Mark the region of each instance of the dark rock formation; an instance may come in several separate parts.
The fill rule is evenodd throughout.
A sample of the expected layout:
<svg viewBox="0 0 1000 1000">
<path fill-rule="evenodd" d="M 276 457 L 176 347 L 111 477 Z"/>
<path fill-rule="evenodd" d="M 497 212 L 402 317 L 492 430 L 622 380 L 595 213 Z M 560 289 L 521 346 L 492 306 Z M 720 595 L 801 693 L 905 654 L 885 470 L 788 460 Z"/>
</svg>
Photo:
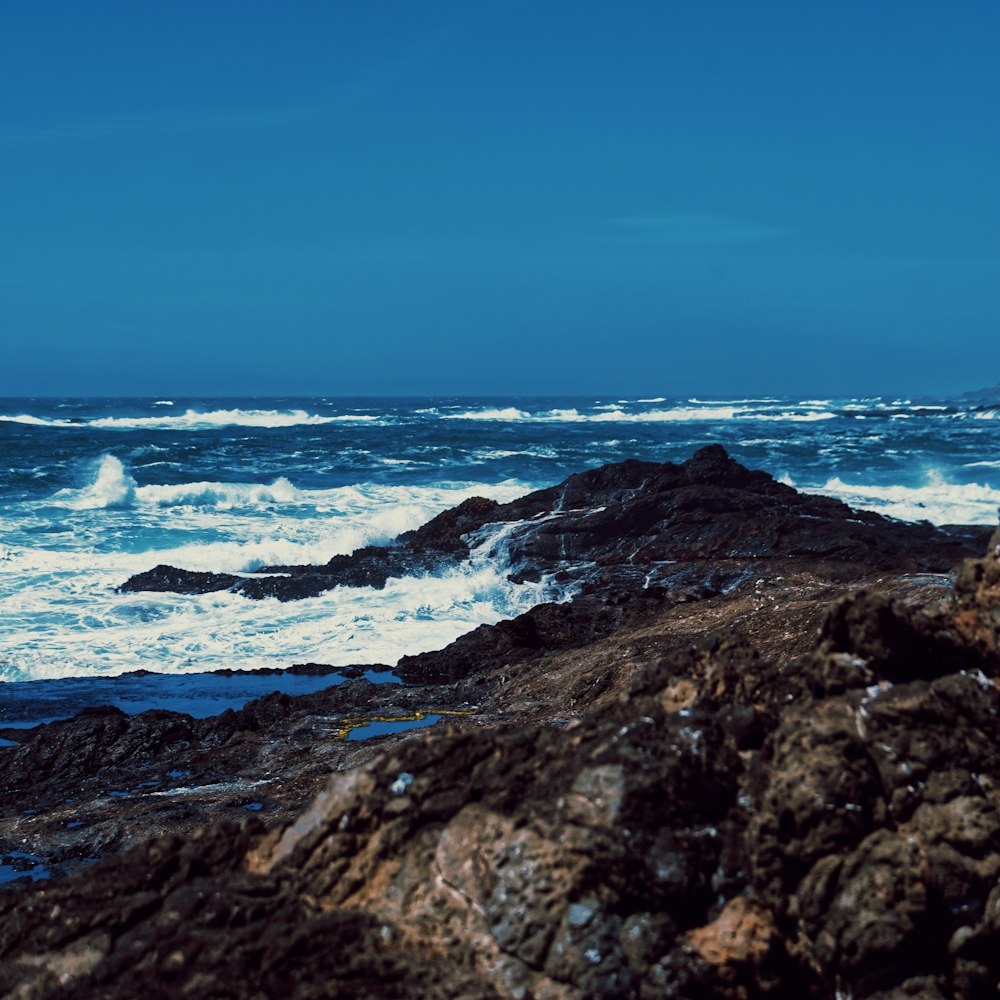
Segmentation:
<svg viewBox="0 0 1000 1000">
<path fill-rule="evenodd" d="M 986 540 L 980 532 L 962 533 L 888 520 L 872 512 L 858 512 L 831 498 L 802 495 L 763 472 L 748 470 L 730 458 L 720 445 L 704 447 L 683 465 L 627 461 L 571 476 L 563 483 L 504 505 L 475 497 L 384 547 L 371 546 L 332 559 L 323 566 L 270 566 L 251 579 L 158 566 L 123 583 L 121 590 L 166 590 L 195 593 L 232 589 L 252 598 L 272 596 L 284 601 L 315 595 L 339 585 L 382 588 L 389 577 L 424 574 L 468 558 L 470 547 L 487 543 L 489 526 L 513 525 L 499 535 L 516 578 L 534 578 L 558 573 L 562 582 L 607 583 L 617 579 L 630 585 L 671 584 L 678 572 L 672 562 L 783 559 L 801 564 L 819 560 L 847 567 L 917 572 L 944 572 Z M 731 584 L 740 577 L 721 568 L 723 582 Z"/>
<path fill-rule="evenodd" d="M 224 590 L 228 589 L 241 582 L 242 578 L 233 574 L 190 571 L 161 564 L 148 571 L 132 576 L 118 590 L 137 592 L 171 592 L 193 594 L 200 594 Z"/>
<path fill-rule="evenodd" d="M 291 992 L 299 996 L 589 997 L 990 996 L 1000 980 L 1000 656 L 962 638 L 955 619 L 971 610 L 993 617 L 998 606 L 975 604 L 966 590 L 960 600 L 928 615 L 873 594 L 857 593 L 834 606 L 813 652 L 778 670 L 731 631 L 674 651 L 638 675 L 629 692 L 576 724 L 436 732 L 386 751 L 363 766 L 339 772 L 295 823 L 267 831 L 255 821 L 151 841 L 79 878 L 0 896 L 0 988 L 24 997 L 170 995 L 221 997 Z M 962 580 L 1000 579 L 1000 556 L 962 568 Z"/>
<path fill-rule="evenodd" d="M 95 710 L 27 734 L 7 731 L 20 745 L 0 752 L 0 800 L 20 811 L 9 822 L 28 840 L 30 795 L 57 804 L 113 782 L 139 763 L 188 768 L 187 780 L 225 784 L 211 819 L 235 796 L 286 796 L 284 810 L 191 831 L 191 815 L 163 817 L 136 791 L 134 821 L 172 832 L 142 843 L 117 819 L 129 851 L 72 876 L 0 893 L 0 994 L 19 997 L 258 996 L 628 998 L 989 997 L 1000 985 L 1000 532 L 984 557 L 960 565 L 953 595 L 931 576 L 977 540 L 977 532 L 946 532 L 855 513 L 829 499 L 806 497 L 731 462 L 721 449 L 706 449 L 682 466 L 627 463 L 587 473 L 512 505 L 459 507 L 422 537 L 400 539 L 392 558 L 458 558 L 484 524 L 510 523 L 504 542 L 522 573 L 580 566 L 581 595 L 463 637 L 442 651 L 403 659 L 397 669 L 425 686 L 386 689 L 358 680 L 296 699 L 276 694 L 212 720 Z M 477 706 L 478 713 L 413 738 L 346 750 L 330 734 L 361 703 L 374 712 L 426 708 L 433 697 L 439 707 Z M 94 827 L 111 831 L 107 802 L 90 799 Z M 325 786 L 305 809 L 292 808 L 324 775 Z M 176 810 L 190 800 L 179 794 L 155 800 Z M 698 572 L 727 586 L 694 585 Z"/>
<path fill-rule="evenodd" d="M 539 605 L 513 619 L 479 627 L 457 639 L 443 650 L 402 657 L 395 668 L 397 675 L 409 683 L 436 684 L 462 680 L 481 669 L 484 663 L 519 664 L 553 652 L 574 649 L 592 644 L 626 626 L 661 612 L 674 601 L 690 599 L 687 593 L 654 587 L 632 593 L 620 594 L 586 594 L 568 603 L 547 603 Z"/>
</svg>

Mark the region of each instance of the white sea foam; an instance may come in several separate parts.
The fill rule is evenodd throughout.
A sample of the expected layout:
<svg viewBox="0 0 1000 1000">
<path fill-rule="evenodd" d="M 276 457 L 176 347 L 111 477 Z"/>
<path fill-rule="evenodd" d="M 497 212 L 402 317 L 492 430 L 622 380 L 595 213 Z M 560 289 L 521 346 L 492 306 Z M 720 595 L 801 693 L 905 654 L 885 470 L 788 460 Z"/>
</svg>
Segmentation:
<svg viewBox="0 0 1000 1000">
<path fill-rule="evenodd" d="M 77 509 L 97 509 L 130 506 L 136 497 L 136 482 L 126 470 L 121 460 L 112 455 L 105 455 L 99 462 L 94 481 L 82 490 L 76 491 L 64 491 L 67 495 L 67 505 Z"/>
<path fill-rule="evenodd" d="M 729 405 L 766 404 L 779 403 L 783 401 L 775 397 L 755 398 L 723 399 L 715 400 L 692 397 L 687 400 L 689 403 L 703 405 Z"/>
<path fill-rule="evenodd" d="M 267 505 L 282 505 L 306 502 L 305 496 L 284 477 L 280 477 L 270 484 L 235 484 L 211 482 L 199 482 L 175 485 L 152 485 L 136 488 L 135 497 L 137 503 L 155 505 L 160 507 L 181 506 L 212 507 L 218 509 L 229 509 Z"/>
<path fill-rule="evenodd" d="M 45 502 L 46 506 L 63 506 L 77 511 L 130 506 L 137 508 L 211 508 L 218 511 L 287 506 L 312 507 L 319 514 L 365 511 L 382 506 L 426 512 L 435 511 L 452 500 L 456 503 L 476 494 L 479 484 L 418 487 L 365 484 L 325 489 L 299 489 L 283 476 L 270 484 L 203 482 L 138 486 L 123 462 L 114 455 L 105 455 L 96 466 L 93 481 L 81 488 L 60 490 Z M 507 480 L 502 483 L 483 487 L 495 498 L 513 499 L 527 491 L 527 485 L 514 480 Z"/>
<path fill-rule="evenodd" d="M 115 586 L 127 577 L 161 563 L 198 571 L 253 573 L 265 566 L 326 562 L 335 555 L 349 553 L 364 546 L 384 544 L 426 522 L 438 509 L 415 503 L 373 508 L 366 516 L 345 512 L 341 517 L 322 516 L 283 518 L 273 525 L 268 518 L 262 523 L 248 517 L 246 511 L 168 512 L 174 516 L 155 520 L 160 527 L 169 527 L 171 523 L 187 525 L 192 534 L 203 536 L 212 533 L 218 540 L 197 542 L 139 552 L 99 553 L 76 550 L 60 550 L 26 547 L 8 549 L 9 559 L 21 573 L 35 573 L 47 576 L 64 572 L 87 573 L 92 569 L 113 575 Z M 144 522 L 157 517 L 152 513 Z"/>
<path fill-rule="evenodd" d="M 20 508 L 16 523 L 0 513 L 0 567 L 0 680 L 115 674 L 141 668 L 176 674 L 225 667 L 283 666 L 307 660 L 337 663 L 393 663 L 400 655 L 440 647 L 470 629 L 519 612 L 556 593 L 539 584 L 510 585 L 501 564 L 483 555 L 440 576 L 391 580 L 384 590 L 343 588 L 300 602 L 252 601 L 227 592 L 197 596 L 152 593 L 118 594 L 114 588 L 130 576 L 160 563 L 216 572 L 253 573 L 265 565 L 319 563 L 367 544 L 383 544 L 472 495 L 486 495 L 505 502 L 529 490 L 529 484 L 514 481 L 415 487 L 365 484 L 329 489 L 302 489 L 282 478 L 269 485 L 207 483 L 137 486 L 121 460 L 109 454 L 97 464 L 90 484 Z M 32 526 L 51 526 L 58 507 L 67 530 L 57 534 L 33 535 Z M 144 537 L 174 544 L 142 545 Z M 118 550 L 120 533 L 131 548 Z"/>
<path fill-rule="evenodd" d="M 188 409 L 184 414 L 176 415 L 125 417 L 96 417 L 88 420 L 72 421 L 37 417 L 28 414 L 12 415 L 0 415 L 0 421 L 47 427 L 83 427 L 113 430 L 195 430 L 234 426 L 253 428 L 280 428 L 338 423 L 369 423 L 384 422 L 384 418 L 371 414 L 358 413 L 327 415 L 318 415 L 299 409 L 285 411 L 256 409 L 229 409 L 204 412 Z"/>
<path fill-rule="evenodd" d="M 0 637 L 0 680 L 85 675 L 111 675 L 143 667 L 165 673 L 195 672 L 224 666 L 259 667 L 310 661 L 338 664 L 359 663 L 394 663 L 402 655 L 441 647 L 472 628 L 520 613 L 542 600 L 559 596 L 543 584 L 510 584 L 501 566 L 472 563 L 437 576 L 389 580 L 384 589 L 338 588 L 316 597 L 294 602 L 254 601 L 226 592 L 197 596 L 150 594 L 106 595 L 105 603 L 48 635 L 23 637 L 16 645 Z"/>
<path fill-rule="evenodd" d="M 429 520 L 433 515 L 474 495 L 487 495 L 504 502 L 526 493 L 531 487 L 514 479 L 491 485 L 477 484 L 415 487 L 369 484 L 321 489 L 299 489 L 283 477 L 269 484 L 203 482 L 139 486 L 119 459 L 109 454 L 100 461 L 92 482 L 78 490 L 60 490 L 40 507 L 63 507 L 74 512 L 131 507 L 134 523 L 162 536 L 163 531 L 193 533 L 213 539 L 135 555 L 126 553 L 111 559 L 116 572 L 127 576 L 161 562 L 194 570 L 225 572 L 253 572 L 266 565 L 320 563 L 366 545 L 383 544 Z M 46 572 L 61 566 L 85 570 L 92 554 L 29 548 L 21 554 L 22 565 Z"/>
<path fill-rule="evenodd" d="M 532 419 L 532 413 L 513 407 L 494 408 L 472 411 L 465 411 L 457 413 L 449 413 L 440 415 L 445 419 L 484 420 L 498 420 L 503 421 Z"/>
<path fill-rule="evenodd" d="M 496 408 L 443 414 L 443 419 L 451 419 L 538 423 L 635 423 L 714 422 L 740 420 L 811 422 L 837 418 L 836 412 L 798 412 L 794 410 L 783 412 L 763 412 L 751 406 L 724 405 L 712 406 L 705 405 L 627 412 L 616 406 L 594 408 L 600 412 L 581 413 L 575 408 L 562 408 L 533 412 L 510 407 L 500 409 Z"/>
<path fill-rule="evenodd" d="M 529 451 L 481 449 L 472 453 L 472 457 L 483 460 L 499 459 L 504 458 L 529 455 L 534 454 Z"/>
<path fill-rule="evenodd" d="M 424 460 L 412 459 L 378 458 L 379 464 L 390 466 L 412 467 L 425 466 L 433 464 Z"/>
<path fill-rule="evenodd" d="M 835 497 L 855 508 L 873 510 L 884 515 L 908 521 L 928 520 L 936 524 L 989 524 L 997 522 L 1000 503 L 1000 490 L 978 483 L 958 484 L 948 482 L 939 473 L 931 471 L 927 476 L 925 483 L 918 486 L 855 484 L 845 482 L 836 476 L 820 486 L 805 486 L 796 484 L 787 475 L 781 480 L 803 492 Z"/>
<path fill-rule="evenodd" d="M 0 415 L 0 422 L 8 422 L 36 426 L 69 427 L 80 426 L 72 421 L 41 418 L 26 414 L 21 414 L 17 415 Z"/>
<path fill-rule="evenodd" d="M 178 430 L 238 426 L 258 428 L 278 428 L 307 425 L 320 425 L 340 421 L 351 421 L 370 422 L 379 418 L 369 415 L 350 415 L 320 416 L 300 409 L 285 411 L 250 409 L 233 409 L 202 412 L 189 409 L 183 415 L 170 415 L 151 417 L 112 417 L 96 418 L 87 422 L 90 427 L 113 429 L 165 429 Z"/>
<path fill-rule="evenodd" d="M 771 422 L 778 421 L 801 422 L 813 422 L 837 418 L 838 414 L 829 412 L 815 412 L 802 414 L 794 412 L 790 413 L 766 414 L 755 415 L 752 419 Z"/>
<path fill-rule="evenodd" d="M 480 449 L 471 453 L 470 458 L 476 461 L 484 461 L 521 456 L 543 458 L 556 458 L 560 455 L 557 449 L 549 447 L 540 447 L 526 450 Z"/>
<path fill-rule="evenodd" d="M 731 419 L 740 411 L 732 407 L 712 408 L 657 410 L 633 413 L 627 413 L 614 405 L 612 409 L 590 414 L 582 414 L 575 408 L 559 408 L 533 413 L 511 407 L 502 409 L 490 409 L 453 413 L 442 415 L 447 419 L 567 423 L 586 422 L 602 423 L 617 422 L 658 422 Z"/>
<path fill-rule="evenodd" d="M 0 637 L 0 679 L 10 680 L 59 676 L 110 675 L 141 668 L 171 673 L 195 672 L 225 666 L 279 666 L 302 660 L 333 663 L 394 663 L 400 655 L 438 648 L 479 624 L 490 624 L 559 595 L 543 584 L 510 584 L 500 563 L 477 559 L 437 576 L 389 580 L 384 589 L 338 588 L 317 597 L 290 603 L 252 601 L 228 592 L 196 596 L 153 594 L 114 594 L 102 587 L 101 600 L 80 601 L 84 576 L 74 576 L 75 585 L 63 588 L 66 611 L 58 627 L 42 634 L 21 635 L 18 642 Z M 13 619 L 32 613 L 31 596 L 23 592 L 18 600 L 8 601 L 4 612 Z"/>
</svg>

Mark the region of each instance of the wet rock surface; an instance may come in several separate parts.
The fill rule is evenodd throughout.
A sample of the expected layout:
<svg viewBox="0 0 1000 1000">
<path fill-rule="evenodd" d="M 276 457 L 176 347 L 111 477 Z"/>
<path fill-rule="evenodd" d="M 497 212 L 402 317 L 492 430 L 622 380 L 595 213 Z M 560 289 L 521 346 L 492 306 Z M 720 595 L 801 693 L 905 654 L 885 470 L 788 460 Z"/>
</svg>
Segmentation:
<svg viewBox="0 0 1000 1000">
<path fill-rule="evenodd" d="M 441 652 L 406 658 L 396 667 L 408 686 L 371 685 L 361 677 L 300 698 L 275 694 L 211 719 L 97 709 L 29 732 L 0 729 L 17 746 L 0 749 L 0 849 L 42 858 L 58 877 L 0 892 L 0 994 L 21 997 L 224 996 L 489 997 L 988 997 L 1000 987 L 1000 532 L 957 570 L 953 589 L 943 570 L 987 543 L 983 533 L 899 524 L 803 496 L 708 449 L 680 467 L 629 463 L 584 474 L 524 501 L 505 539 L 523 573 L 586 562 L 578 597 L 463 636 Z M 432 729 L 363 743 L 341 739 L 352 720 L 436 711 L 459 712 Z M 425 550 L 458 558 L 478 517 L 502 521 L 505 508 L 471 506 L 428 532 Z M 602 498 L 584 513 L 589 488 Z"/>
<path fill-rule="evenodd" d="M 623 580 L 630 586 L 668 583 L 685 569 L 672 564 L 690 561 L 780 559 L 805 563 L 818 560 L 856 567 L 913 572 L 947 572 L 959 559 L 970 554 L 970 534 L 982 548 L 983 532 L 949 532 L 930 525 L 890 521 L 875 513 L 854 511 L 835 499 L 800 494 L 763 472 L 749 470 L 730 458 L 722 447 L 712 444 L 682 464 L 627 461 L 570 476 L 565 482 L 503 505 L 474 497 L 386 546 L 368 546 L 319 566 L 265 566 L 251 579 L 158 566 L 123 583 L 121 590 L 195 593 L 231 589 L 251 598 L 275 597 L 283 601 L 313 596 L 336 586 L 384 587 L 388 578 L 429 572 L 468 558 L 471 547 L 503 544 L 516 577 L 531 578 L 560 573 L 564 583 L 574 580 L 600 586 Z"/>
</svg>

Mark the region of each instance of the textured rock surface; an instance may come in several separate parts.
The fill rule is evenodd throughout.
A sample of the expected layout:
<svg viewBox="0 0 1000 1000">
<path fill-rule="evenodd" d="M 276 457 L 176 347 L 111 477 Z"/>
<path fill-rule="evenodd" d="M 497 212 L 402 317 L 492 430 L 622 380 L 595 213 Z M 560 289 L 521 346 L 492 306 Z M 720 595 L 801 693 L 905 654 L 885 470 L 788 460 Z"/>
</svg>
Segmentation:
<svg viewBox="0 0 1000 1000">
<path fill-rule="evenodd" d="M 857 544 L 900 572 L 848 571 L 862 555 L 847 528 L 829 543 L 840 513 L 788 527 L 786 488 L 730 464 L 711 449 L 697 472 L 708 514 L 682 498 L 686 486 L 663 487 L 644 536 L 650 567 L 667 551 L 688 551 L 686 572 L 726 565 L 745 580 L 726 592 L 673 585 L 631 590 L 614 553 L 632 553 L 638 536 L 622 543 L 632 515 L 604 530 L 607 565 L 572 604 L 539 608 L 516 621 L 474 632 L 442 651 L 399 664 L 423 685 L 389 691 L 357 681 L 298 699 L 274 696 L 213 720 L 94 711 L 17 738 L 21 746 L 0 752 L 11 842 L 36 821 L 21 814 L 31 795 L 49 795 L 49 822 L 65 798 L 129 774 L 139 753 L 161 770 L 179 762 L 208 785 L 241 782 L 283 806 L 236 824 L 223 822 L 222 792 L 213 808 L 182 815 L 184 794 L 162 797 L 163 816 L 138 791 L 109 844 L 135 846 L 76 875 L 0 893 L 0 994 L 21 997 L 189 996 L 526 997 L 989 997 L 1000 987 L 1000 540 L 959 568 L 953 595 L 938 578 L 907 576 L 968 541 L 930 529 L 859 519 Z M 366 697 L 383 710 L 475 706 L 477 713 L 411 738 L 350 746 L 329 738 L 338 721 Z M 759 542 L 745 532 L 739 511 L 769 509 L 773 498 L 785 527 Z M 557 543 L 560 549 L 597 545 L 590 521 Z M 608 473 L 627 503 L 643 469 Z M 175 831 L 143 842 L 127 816 L 147 830 Z M 525 537 L 523 550 L 550 545 L 547 535 Z M 564 503 L 581 503 L 571 478 Z M 199 815 L 214 822 L 192 832 Z"/>
<path fill-rule="evenodd" d="M 718 560 L 713 576 L 727 586 L 746 574 L 745 561 L 780 558 L 791 564 L 840 563 L 848 573 L 861 568 L 916 572 L 945 572 L 970 552 L 969 539 L 923 524 L 889 521 L 874 513 L 853 511 L 837 500 L 800 494 L 763 472 L 748 470 L 730 458 L 719 445 L 704 447 L 683 465 L 627 461 L 571 476 L 563 483 L 503 505 L 475 497 L 384 547 L 371 546 L 332 559 L 323 566 L 266 566 L 252 579 L 159 566 L 124 582 L 121 589 L 190 592 L 233 589 L 251 598 L 274 597 L 285 601 L 315 595 L 338 585 L 383 587 L 388 577 L 429 572 L 442 565 L 467 558 L 471 546 L 488 543 L 491 527 L 512 526 L 499 534 L 515 573 L 526 578 L 555 573 L 596 586 L 618 581 L 632 589 L 651 584 L 669 585 L 691 578 L 682 563 Z M 981 533 L 971 532 L 981 549 Z"/>
</svg>

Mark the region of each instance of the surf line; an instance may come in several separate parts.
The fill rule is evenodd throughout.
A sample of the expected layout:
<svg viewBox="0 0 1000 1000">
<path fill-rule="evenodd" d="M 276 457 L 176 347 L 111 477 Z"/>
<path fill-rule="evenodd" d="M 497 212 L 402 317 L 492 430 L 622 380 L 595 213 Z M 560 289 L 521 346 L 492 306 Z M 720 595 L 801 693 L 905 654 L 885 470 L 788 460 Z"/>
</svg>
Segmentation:
<svg viewBox="0 0 1000 1000">
<path fill-rule="evenodd" d="M 476 715 L 476 710 L 449 710 L 427 709 L 425 710 L 414 710 L 413 714 L 404 716 L 392 717 L 375 716 L 369 717 L 356 717 L 342 719 L 340 725 L 333 730 L 331 738 L 335 740 L 345 740 L 354 729 L 358 729 L 374 723 L 418 722 L 423 721 L 428 715 L 447 716 L 472 716 Z"/>
</svg>

